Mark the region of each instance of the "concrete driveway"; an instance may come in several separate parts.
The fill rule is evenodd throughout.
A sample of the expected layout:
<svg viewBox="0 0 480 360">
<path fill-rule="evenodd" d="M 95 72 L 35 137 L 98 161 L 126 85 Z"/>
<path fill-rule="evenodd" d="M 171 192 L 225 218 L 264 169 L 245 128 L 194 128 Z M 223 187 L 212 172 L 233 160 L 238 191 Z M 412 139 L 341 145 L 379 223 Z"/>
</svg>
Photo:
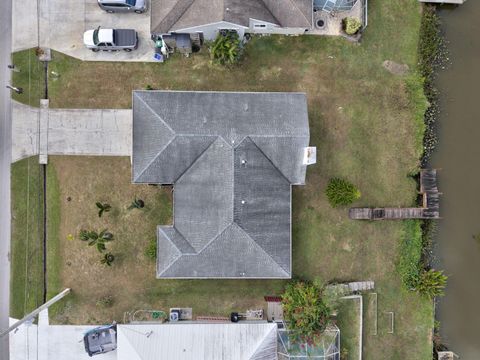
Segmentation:
<svg viewBox="0 0 480 360">
<path fill-rule="evenodd" d="M 154 51 L 153 43 L 150 39 L 150 9 L 143 14 L 127 13 L 109 14 L 99 8 L 96 0 L 23 0 L 13 2 L 13 37 L 14 51 L 35 47 L 39 44 L 42 47 L 47 47 L 64 53 L 82 60 L 93 61 L 154 61 L 153 57 Z M 139 36 L 139 45 L 138 49 L 129 53 L 123 51 L 113 52 L 102 52 L 94 53 L 83 46 L 83 34 L 86 30 L 93 29 L 99 26 L 106 28 L 128 28 L 135 29 Z"/>
<path fill-rule="evenodd" d="M 87 155 L 110 156 L 130 156 L 132 147 L 132 111 L 127 109 L 42 109 L 28 106 L 12 101 L 12 162 L 31 156 L 40 155 L 40 159 L 49 155 Z"/>
</svg>

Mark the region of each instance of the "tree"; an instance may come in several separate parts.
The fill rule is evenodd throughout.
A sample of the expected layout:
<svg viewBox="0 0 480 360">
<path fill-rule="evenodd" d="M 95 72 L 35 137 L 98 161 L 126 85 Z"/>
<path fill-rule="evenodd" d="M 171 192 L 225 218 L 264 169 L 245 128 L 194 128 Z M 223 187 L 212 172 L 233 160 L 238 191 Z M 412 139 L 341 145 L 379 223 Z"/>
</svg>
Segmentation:
<svg viewBox="0 0 480 360">
<path fill-rule="evenodd" d="M 105 243 L 113 240 L 114 238 L 113 234 L 104 229 L 99 233 L 93 231 L 81 230 L 79 236 L 80 240 L 84 241 L 88 241 L 88 245 L 91 246 L 96 245 L 96 247 L 99 252 L 102 252 L 107 249 Z"/>
<path fill-rule="evenodd" d="M 214 62 L 224 65 L 227 64 L 233 64 L 239 60 L 241 47 L 241 43 L 237 31 L 225 31 L 219 33 L 210 48 L 211 53 L 211 57 Z"/>
<path fill-rule="evenodd" d="M 101 260 L 101 263 L 107 265 L 107 266 L 111 266 L 115 258 L 113 254 L 109 253 L 106 253 Z"/>
<path fill-rule="evenodd" d="M 104 212 L 108 212 L 112 209 L 111 208 L 110 204 L 106 203 L 104 203 L 96 202 L 96 205 L 99 210 L 98 215 L 100 218 Z"/>
<path fill-rule="evenodd" d="M 325 329 L 328 324 L 331 313 L 330 309 L 322 298 L 323 292 L 323 288 L 320 284 L 300 281 L 295 281 L 288 284 L 282 297 L 282 301 L 284 317 L 288 324 L 291 336 L 299 340 L 310 343 L 314 343 L 317 338 Z"/>
<path fill-rule="evenodd" d="M 416 290 L 421 294 L 431 298 L 444 295 L 444 289 L 445 289 L 448 277 L 441 271 L 430 269 L 422 272 L 419 277 L 416 286 Z"/>
<path fill-rule="evenodd" d="M 327 186 L 326 193 L 328 200 L 332 207 L 336 207 L 340 205 L 349 205 L 361 197 L 361 193 L 354 185 L 343 179 L 337 178 L 331 178 Z"/>
</svg>

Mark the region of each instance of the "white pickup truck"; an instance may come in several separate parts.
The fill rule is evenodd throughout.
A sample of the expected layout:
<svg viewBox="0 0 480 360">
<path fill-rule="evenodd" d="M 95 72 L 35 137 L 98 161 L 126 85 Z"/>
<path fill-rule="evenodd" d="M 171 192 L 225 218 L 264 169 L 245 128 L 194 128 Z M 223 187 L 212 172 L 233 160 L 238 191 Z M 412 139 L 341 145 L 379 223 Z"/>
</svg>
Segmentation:
<svg viewBox="0 0 480 360">
<path fill-rule="evenodd" d="M 95 52 L 102 50 L 105 51 L 114 51 L 123 50 L 128 52 L 137 48 L 138 44 L 138 36 L 136 31 L 132 29 L 104 29 L 99 27 L 96 29 L 86 31 L 83 36 L 84 45 L 89 49 Z"/>
</svg>

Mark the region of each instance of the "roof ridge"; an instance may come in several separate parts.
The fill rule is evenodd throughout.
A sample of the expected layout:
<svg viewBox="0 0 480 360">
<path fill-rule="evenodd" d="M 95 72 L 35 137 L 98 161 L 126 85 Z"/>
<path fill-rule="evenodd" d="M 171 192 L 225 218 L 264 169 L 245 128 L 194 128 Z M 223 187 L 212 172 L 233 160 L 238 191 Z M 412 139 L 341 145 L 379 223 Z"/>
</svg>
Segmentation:
<svg viewBox="0 0 480 360">
<path fill-rule="evenodd" d="M 197 0 L 177 0 L 172 8 L 168 13 L 158 24 L 155 28 L 156 30 L 157 28 L 162 32 L 170 32 L 171 30 L 193 4 Z"/>
<path fill-rule="evenodd" d="M 308 19 L 305 15 L 300 9 L 297 5 L 293 0 L 288 0 L 298 11 L 302 15 L 309 25 L 312 25 L 311 20 Z"/>
<path fill-rule="evenodd" d="M 145 167 L 133 180 L 134 182 L 142 176 L 145 172 L 153 163 L 163 152 L 173 141 L 177 136 L 175 134 L 161 149 L 152 159 L 152 160 L 148 162 L 148 163 Z"/>
<path fill-rule="evenodd" d="M 250 136 L 246 136 L 245 138 L 249 138 L 255 146 L 262 154 L 272 165 L 291 186 L 292 183 L 286 176 L 275 164 L 271 159 L 261 148 Z"/>
<path fill-rule="evenodd" d="M 284 0 L 290 2 L 297 11 L 298 12 L 299 12 L 311 27 L 312 23 L 310 19 L 309 21 L 308 19 L 305 15 L 300 9 L 297 5 L 297 4 L 292 1 L 292 0 Z M 262 0 L 263 4 L 267 7 L 267 9 L 271 12 L 270 8 L 265 1 L 266 0 Z M 280 26 L 283 27 L 289 27 L 287 26 L 286 26 L 279 21 Z M 273 17 L 278 20 L 275 16 Z M 301 26 L 296 26 L 299 27 Z M 272 14 L 273 16 L 273 13 Z"/>
<path fill-rule="evenodd" d="M 281 26 L 281 24 L 279 20 L 277 18 L 272 12 L 268 6 L 266 5 L 264 0 L 261 1 L 261 2 L 266 9 L 272 16 L 272 18 L 277 22 L 276 26 L 277 25 Z M 266 22 L 266 21 L 261 20 L 257 19 L 253 19 L 256 20 Z"/>
<path fill-rule="evenodd" d="M 274 342 L 276 346 L 277 325 L 273 326 L 272 327 L 268 333 L 264 334 L 263 338 L 259 341 L 256 347 L 253 352 L 249 357 L 248 359 L 251 360 L 261 360 L 259 359 L 268 357 L 268 355 L 261 356 L 261 358 L 258 357 L 257 354 L 258 351 L 267 340 L 267 338 L 271 336 L 272 332 L 275 332 L 275 338 Z"/>
<path fill-rule="evenodd" d="M 129 336 L 128 337 L 125 333 L 125 330 L 129 330 L 131 333 L 135 333 L 138 335 L 137 331 L 134 330 L 127 327 L 135 324 L 122 324 L 124 325 L 120 327 L 124 330 L 124 336 L 127 341 L 127 342 L 130 347 L 138 357 L 138 359 L 142 359 L 143 358 L 140 354 L 137 349 L 131 342 Z M 126 325 L 128 326 L 125 326 Z"/>
<path fill-rule="evenodd" d="M 139 175 L 135 177 L 134 181 L 142 176 L 149 167 L 168 146 L 171 142 L 175 139 L 176 135 L 175 131 L 170 127 L 158 113 L 153 110 L 151 106 L 147 104 L 143 98 L 139 96 L 134 92 L 133 93 L 133 94 L 138 100 L 142 102 L 145 107 L 157 118 L 165 125 L 172 134 L 173 135 L 170 139 L 160 150 L 148 163 L 139 174 Z"/>
<path fill-rule="evenodd" d="M 216 138 L 197 156 L 197 158 L 179 175 L 175 181 L 175 183 L 179 181 L 192 166 L 202 157 L 205 152 L 209 150 L 212 145 L 219 139 L 223 140 L 228 146 L 228 143 L 219 135 L 198 135 L 198 137 L 205 136 L 212 137 Z M 184 136 L 182 135 L 177 135 L 180 136 Z"/>
<path fill-rule="evenodd" d="M 134 96 L 142 102 L 158 119 L 174 134 L 176 134 L 175 130 L 155 111 L 153 109 L 142 97 L 138 96 L 138 91 L 134 91 Z"/>
<path fill-rule="evenodd" d="M 232 226 L 234 225 L 250 239 L 255 245 L 256 246 L 261 249 L 262 252 L 270 259 L 271 259 L 274 264 L 276 264 L 279 269 L 288 276 L 292 276 L 288 272 L 288 271 L 283 268 L 269 253 L 252 238 L 238 223 L 234 220 L 231 225 Z"/>
<path fill-rule="evenodd" d="M 159 277 L 183 256 L 183 254 L 179 248 L 178 247 L 163 230 L 161 226 L 157 226 L 157 231 L 161 231 L 166 239 L 177 249 L 180 254 L 177 258 L 172 261 L 159 273 L 158 272 L 158 260 L 157 263 L 157 275 L 156 273 L 157 278 Z M 158 233 L 157 235 L 157 246 L 158 244 Z"/>
<path fill-rule="evenodd" d="M 160 228 L 164 227 L 165 228 L 170 228 L 177 232 L 181 237 L 188 245 L 193 251 L 192 253 L 184 252 L 180 249 L 175 241 L 174 241 L 162 230 L 165 235 L 169 237 L 168 238 L 172 243 L 179 251 L 182 255 L 185 254 L 197 254 L 196 250 L 193 247 L 183 234 L 182 234 L 180 230 L 178 229 L 173 225 L 169 226 L 170 225 L 165 226 L 161 226 L 160 224 Z"/>
</svg>

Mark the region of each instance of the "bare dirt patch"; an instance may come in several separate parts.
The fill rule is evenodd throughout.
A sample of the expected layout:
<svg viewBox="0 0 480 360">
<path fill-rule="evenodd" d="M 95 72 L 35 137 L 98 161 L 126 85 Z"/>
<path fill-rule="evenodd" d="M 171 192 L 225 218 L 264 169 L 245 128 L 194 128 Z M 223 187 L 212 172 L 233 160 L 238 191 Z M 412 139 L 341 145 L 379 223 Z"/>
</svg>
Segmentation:
<svg viewBox="0 0 480 360">
<path fill-rule="evenodd" d="M 407 74 L 409 70 L 409 66 L 406 64 L 400 64 L 390 60 L 385 60 L 382 65 L 386 70 L 395 75 L 405 75 Z"/>
</svg>

